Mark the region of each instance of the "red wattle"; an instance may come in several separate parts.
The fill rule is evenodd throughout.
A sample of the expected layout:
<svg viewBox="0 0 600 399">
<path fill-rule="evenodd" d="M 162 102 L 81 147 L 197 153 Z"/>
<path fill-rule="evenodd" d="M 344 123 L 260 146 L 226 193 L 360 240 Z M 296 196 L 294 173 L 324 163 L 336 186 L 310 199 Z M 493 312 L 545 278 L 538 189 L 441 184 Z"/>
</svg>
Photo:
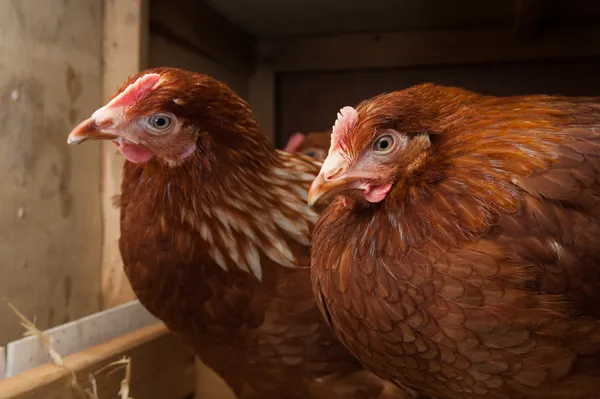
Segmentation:
<svg viewBox="0 0 600 399">
<path fill-rule="evenodd" d="M 134 144 L 126 143 L 119 145 L 119 143 L 116 143 L 120 151 L 127 160 L 133 163 L 143 163 L 150 160 L 155 156 L 152 152 L 140 146 Z"/>
</svg>

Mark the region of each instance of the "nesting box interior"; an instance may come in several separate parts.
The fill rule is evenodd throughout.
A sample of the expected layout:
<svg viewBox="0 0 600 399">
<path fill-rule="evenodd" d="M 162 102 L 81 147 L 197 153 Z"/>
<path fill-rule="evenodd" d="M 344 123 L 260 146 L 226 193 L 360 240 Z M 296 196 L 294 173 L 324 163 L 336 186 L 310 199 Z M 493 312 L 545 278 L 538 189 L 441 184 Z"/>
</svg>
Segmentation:
<svg viewBox="0 0 600 399">
<path fill-rule="evenodd" d="M 3 81 L 0 114 L 0 169 L 5 187 L 0 194 L 0 292 L 42 331 L 136 300 L 122 269 L 118 245 L 120 215 L 110 199 L 119 192 L 122 161 L 110 143 L 72 150 L 65 143 L 69 128 L 108 99 L 129 75 L 147 67 L 172 66 L 202 72 L 223 81 L 251 104 L 264 131 L 280 149 L 292 133 L 328 130 L 341 106 L 353 105 L 369 97 L 424 82 L 459 86 L 486 94 L 503 95 L 539 93 L 573 95 L 598 95 L 600 88 L 597 72 L 600 64 L 600 2 L 589 0 L 487 0 L 424 0 L 323 1 L 317 0 L 171 0 L 80 0 L 77 4 L 51 0 L 34 4 L 22 1 L 0 3 L 0 69 Z M 81 381 L 92 369 L 119 356 L 133 353 L 132 397 L 167 398 L 155 385 L 166 381 L 173 385 L 173 399 L 194 395 L 193 377 L 189 373 L 191 352 L 152 320 L 121 331 L 108 342 L 79 343 L 68 347 L 71 366 Z M 31 368 L 0 382 L 0 398 L 25 398 L 50 392 L 62 398 L 71 374 L 52 365 L 38 366 L 33 362 Z M 0 380 L 7 365 L 4 347 L 19 338 L 23 331 L 18 319 L 8 307 L 0 305 Z M 232 393 L 213 375 L 199 364 L 196 398 L 230 398 Z M 102 398 L 117 397 L 119 378 L 105 385 Z M 162 358 L 176 365 L 160 380 Z M 78 329 L 78 322 L 61 330 Z M 164 346 L 178 348 L 169 355 Z"/>
</svg>

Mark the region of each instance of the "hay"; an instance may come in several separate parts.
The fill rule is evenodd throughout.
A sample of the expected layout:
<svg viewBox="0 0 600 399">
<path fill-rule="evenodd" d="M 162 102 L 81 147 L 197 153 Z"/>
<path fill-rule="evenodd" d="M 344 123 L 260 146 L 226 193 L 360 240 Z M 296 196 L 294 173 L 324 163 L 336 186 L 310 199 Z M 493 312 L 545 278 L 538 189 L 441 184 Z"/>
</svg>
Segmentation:
<svg viewBox="0 0 600 399">
<path fill-rule="evenodd" d="M 20 323 L 25 329 L 24 336 L 36 336 L 44 346 L 53 362 L 56 366 L 65 370 L 69 375 L 70 386 L 78 398 L 87 399 L 100 399 L 97 387 L 96 376 L 104 372 L 108 371 L 108 375 L 122 368 L 125 368 L 125 375 L 120 384 L 120 389 L 118 393 L 120 399 L 134 399 L 129 396 L 131 375 L 131 359 L 128 357 L 109 363 L 95 372 L 88 375 L 88 379 L 90 387 L 82 388 L 79 383 L 75 372 L 64 364 L 62 356 L 54 348 L 52 336 L 46 334 L 37 328 L 34 323 L 28 319 L 13 305 L 9 301 L 8 305 L 15 314 L 20 319 Z"/>
</svg>

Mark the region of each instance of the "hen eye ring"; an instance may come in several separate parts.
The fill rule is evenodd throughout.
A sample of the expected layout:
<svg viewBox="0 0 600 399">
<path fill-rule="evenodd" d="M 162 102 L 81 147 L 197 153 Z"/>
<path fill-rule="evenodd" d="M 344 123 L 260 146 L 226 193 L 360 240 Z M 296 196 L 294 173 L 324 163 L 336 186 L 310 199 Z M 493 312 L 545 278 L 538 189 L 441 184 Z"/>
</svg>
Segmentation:
<svg viewBox="0 0 600 399">
<path fill-rule="evenodd" d="M 147 126 L 149 130 L 153 133 L 164 133 L 168 131 L 172 127 L 173 123 L 173 117 L 167 114 L 161 113 L 152 115 L 147 118 Z"/>
</svg>

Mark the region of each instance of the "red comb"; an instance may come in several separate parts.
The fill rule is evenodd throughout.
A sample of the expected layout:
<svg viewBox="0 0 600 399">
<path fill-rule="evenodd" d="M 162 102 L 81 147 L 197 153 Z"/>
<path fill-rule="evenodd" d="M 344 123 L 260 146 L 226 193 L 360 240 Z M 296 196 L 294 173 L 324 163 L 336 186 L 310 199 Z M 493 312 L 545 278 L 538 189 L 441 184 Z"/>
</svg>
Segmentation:
<svg viewBox="0 0 600 399">
<path fill-rule="evenodd" d="M 347 135 L 350 130 L 358 120 L 358 114 L 356 110 L 352 107 L 346 106 L 339 111 L 337 115 L 337 119 L 332 129 L 331 139 L 331 143 L 329 153 L 330 153 L 339 147 L 343 149 L 345 140 Z"/>
<path fill-rule="evenodd" d="M 155 73 L 150 73 L 138 78 L 135 82 L 131 84 L 123 91 L 115 97 L 105 106 L 106 108 L 117 107 L 126 107 L 130 106 L 150 93 L 157 87 L 160 80 L 160 75 Z"/>
</svg>

